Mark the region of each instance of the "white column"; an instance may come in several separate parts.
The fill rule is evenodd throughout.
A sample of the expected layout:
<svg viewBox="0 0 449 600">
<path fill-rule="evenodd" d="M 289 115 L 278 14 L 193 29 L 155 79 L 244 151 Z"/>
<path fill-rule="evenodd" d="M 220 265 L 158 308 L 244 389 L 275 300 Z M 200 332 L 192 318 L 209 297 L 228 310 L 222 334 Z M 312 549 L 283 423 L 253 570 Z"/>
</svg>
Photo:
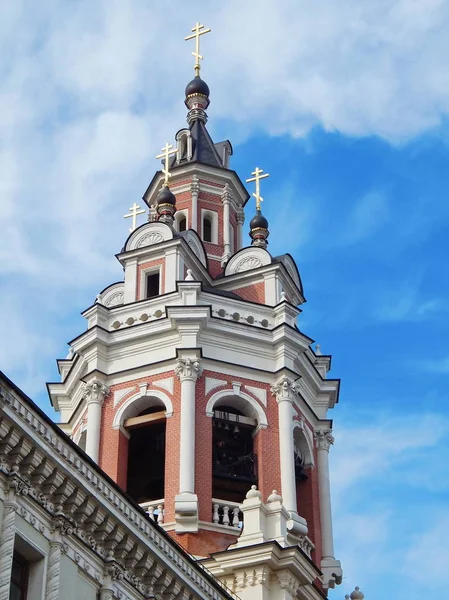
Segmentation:
<svg viewBox="0 0 449 600">
<path fill-rule="evenodd" d="M 231 253 L 230 252 L 230 206 L 231 196 L 230 189 L 228 184 L 226 184 L 223 191 L 222 195 L 223 213 L 223 231 L 224 251 L 222 261 L 222 266 L 229 258 Z"/>
<path fill-rule="evenodd" d="M 87 407 L 87 420 L 86 453 L 96 462 L 98 462 L 101 427 L 102 406 L 105 396 L 109 393 L 109 389 L 100 381 L 96 379 L 86 383 L 83 397 L 86 399 Z"/>
<path fill-rule="evenodd" d="M 0 537 L 0 600 L 9 600 L 10 582 L 13 558 L 15 534 L 15 517 L 17 508 L 17 504 L 12 500 L 5 501 L 4 506 L 3 519 Z"/>
<path fill-rule="evenodd" d="M 331 504 L 330 492 L 329 469 L 329 463 L 328 459 L 330 446 L 335 442 L 330 429 L 321 429 L 315 432 L 315 436 L 317 451 L 317 461 L 319 492 L 320 515 L 321 521 L 322 549 L 323 559 L 334 558 Z"/>
<path fill-rule="evenodd" d="M 195 174 L 192 178 L 190 189 L 192 201 L 191 204 L 191 228 L 199 233 L 200 237 L 201 227 L 202 226 L 198 227 L 198 206 L 199 184 L 199 179 Z"/>
<path fill-rule="evenodd" d="M 198 360 L 194 358 L 178 359 L 175 369 L 175 372 L 181 383 L 181 416 L 180 439 L 180 483 L 179 490 L 180 494 L 188 493 L 193 494 L 195 487 L 195 390 L 197 378 L 201 376 L 202 368 Z"/>
<path fill-rule="evenodd" d="M 243 209 L 239 209 L 238 213 L 237 214 L 237 246 L 236 250 L 242 249 L 243 245 L 243 226 L 245 218 Z"/>
<path fill-rule="evenodd" d="M 276 397 L 278 405 L 279 427 L 279 438 L 280 460 L 281 480 L 283 503 L 286 509 L 290 512 L 297 513 L 296 487 L 294 457 L 293 418 L 293 402 L 296 391 L 296 383 L 286 377 L 283 377 L 271 390 Z"/>
</svg>

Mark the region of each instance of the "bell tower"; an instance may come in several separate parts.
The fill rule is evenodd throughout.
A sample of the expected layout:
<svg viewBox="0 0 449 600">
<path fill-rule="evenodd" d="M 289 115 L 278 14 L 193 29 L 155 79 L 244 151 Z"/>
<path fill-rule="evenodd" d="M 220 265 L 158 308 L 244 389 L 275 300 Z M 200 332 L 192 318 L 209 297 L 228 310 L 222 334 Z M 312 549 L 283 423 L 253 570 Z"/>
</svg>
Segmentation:
<svg viewBox="0 0 449 600">
<path fill-rule="evenodd" d="M 192 555 L 205 558 L 236 544 L 243 530 L 244 548 L 251 546 L 250 519 L 263 513 L 271 524 L 277 514 L 285 525 L 277 537 L 287 547 L 294 547 L 315 568 L 316 586 L 323 590 L 341 581 L 341 566 L 334 556 L 330 497 L 328 453 L 333 442 L 332 423 L 327 414 L 338 400 L 339 381 L 328 377 L 331 358 L 312 347 L 313 340 L 300 330 L 296 321 L 305 298 L 298 268 L 291 255 L 272 256 L 268 250 L 269 225 L 261 210 L 260 181 L 269 175 L 256 168 L 247 182 L 255 185 L 256 210 L 249 227 L 249 238 L 243 235 L 244 211 L 250 196 L 240 177 L 229 167 L 233 149 L 229 141 L 214 143 L 206 127 L 211 91 L 200 75 L 199 39 L 207 30 L 197 23 L 190 38 L 196 39 L 195 78 L 186 86 L 187 127 L 176 132 L 174 144 L 166 144 L 161 153 L 162 169 L 156 172 L 143 196 L 149 219 L 139 227 L 134 225 L 117 257 L 125 276 L 99 293 L 94 304 L 83 312 L 88 328 L 71 342 L 68 358 L 58 361 L 61 382 L 47 384 L 52 404 L 61 414 L 61 426 L 86 453 Z M 135 203 L 130 214 L 134 221 L 140 209 Z"/>
</svg>

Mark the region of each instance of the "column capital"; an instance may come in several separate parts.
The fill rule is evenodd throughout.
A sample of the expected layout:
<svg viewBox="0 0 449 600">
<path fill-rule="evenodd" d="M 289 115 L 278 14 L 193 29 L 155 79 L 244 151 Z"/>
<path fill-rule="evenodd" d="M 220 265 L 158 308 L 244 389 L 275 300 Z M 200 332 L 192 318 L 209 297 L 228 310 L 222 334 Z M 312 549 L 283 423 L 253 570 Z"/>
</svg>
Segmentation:
<svg viewBox="0 0 449 600">
<path fill-rule="evenodd" d="M 243 225 L 245 221 L 245 216 L 244 212 L 242 208 L 239 208 L 236 213 L 236 218 L 237 222 L 239 225 Z"/>
<path fill-rule="evenodd" d="M 87 400 L 87 404 L 96 403 L 102 405 L 105 397 L 109 393 L 109 389 L 104 383 L 97 379 L 94 379 L 84 385 L 83 398 Z"/>
<path fill-rule="evenodd" d="M 232 198 L 231 188 L 230 187 L 228 183 L 226 183 L 224 187 L 221 195 L 222 203 L 225 204 L 230 202 Z"/>
<path fill-rule="evenodd" d="M 329 452 L 330 446 L 334 444 L 334 438 L 332 434 L 332 430 L 328 428 L 326 429 L 320 429 L 316 431 L 314 435 L 315 439 L 316 446 L 318 450 L 325 450 Z"/>
<path fill-rule="evenodd" d="M 200 185 L 200 180 L 197 175 L 193 175 L 191 181 L 190 187 L 190 191 L 192 194 L 194 193 L 198 194 L 199 193 Z"/>
<path fill-rule="evenodd" d="M 270 389 L 271 393 L 276 396 L 276 399 L 278 403 L 285 401 L 293 403 L 294 398 L 299 392 L 299 385 L 298 381 L 294 381 L 286 376 L 284 376 L 274 385 Z"/>
<path fill-rule="evenodd" d="M 203 369 L 198 359 L 184 358 L 186 359 L 178 359 L 175 366 L 174 370 L 176 375 L 181 381 L 190 380 L 196 382 L 199 377 L 201 377 Z"/>
</svg>

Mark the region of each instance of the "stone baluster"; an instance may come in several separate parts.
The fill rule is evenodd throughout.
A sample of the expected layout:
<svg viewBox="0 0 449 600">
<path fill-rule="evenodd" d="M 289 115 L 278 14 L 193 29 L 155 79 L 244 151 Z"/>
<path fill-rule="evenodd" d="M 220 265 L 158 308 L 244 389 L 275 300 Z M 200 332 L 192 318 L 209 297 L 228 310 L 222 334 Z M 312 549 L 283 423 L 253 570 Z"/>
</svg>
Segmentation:
<svg viewBox="0 0 449 600">
<path fill-rule="evenodd" d="M 214 505 L 213 503 L 213 523 L 218 524 L 219 522 L 219 504 L 215 503 Z"/>
<path fill-rule="evenodd" d="M 225 506 L 227 505 L 223 506 L 223 517 L 222 522 L 223 520 L 223 525 L 229 526 L 230 525 L 229 510 L 229 506 Z"/>
<path fill-rule="evenodd" d="M 158 510 L 157 521 L 160 525 L 161 524 L 164 522 L 164 506 L 163 504 L 159 504 L 157 507 Z"/>
<path fill-rule="evenodd" d="M 88 413 L 87 434 L 86 441 L 86 453 L 96 462 L 98 463 L 101 426 L 102 407 L 105 396 L 109 393 L 109 389 L 99 379 L 94 379 L 86 384 L 83 396 L 86 400 Z"/>
<path fill-rule="evenodd" d="M 239 509 L 238 507 L 234 507 L 232 513 L 233 511 L 232 523 L 233 527 L 238 528 L 239 528 Z"/>
<path fill-rule="evenodd" d="M 148 516 L 152 519 L 155 520 L 154 516 L 155 508 L 155 507 L 151 505 L 149 506 L 146 508 Z"/>
</svg>

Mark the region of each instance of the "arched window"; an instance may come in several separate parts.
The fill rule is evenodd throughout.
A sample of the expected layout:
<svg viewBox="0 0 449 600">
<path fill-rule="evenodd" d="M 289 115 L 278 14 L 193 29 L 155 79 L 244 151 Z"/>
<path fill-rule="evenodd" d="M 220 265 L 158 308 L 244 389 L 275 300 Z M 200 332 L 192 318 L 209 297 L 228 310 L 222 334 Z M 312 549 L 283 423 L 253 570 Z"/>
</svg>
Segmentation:
<svg viewBox="0 0 449 600">
<path fill-rule="evenodd" d="M 213 456 L 212 479 L 212 496 L 217 499 L 235 502 L 242 502 L 246 493 L 253 483 L 257 485 L 257 457 L 254 451 L 253 437 L 256 427 L 255 419 L 245 416 L 243 412 L 233 406 L 221 404 L 214 408 L 213 419 Z"/>
<path fill-rule="evenodd" d="M 206 242 L 212 242 L 212 220 L 210 216 L 207 215 L 203 217 L 203 240 Z"/>
<path fill-rule="evenodd" d="M 165 446 L 166 418 L 165 407 L 159 401 L 155 403 L 148 399 L 152 405 L 142 410 L 134 417 L 128 418 L 123 425 L 130 435 L 128 450 L 128 462 L 126 491 L 137 503 L 143 503 L 164 498 L 165 474 Z"/>
<path fill-rule="evenodd" d="M 181 217 L 179 221 L 179 223 L 178 227 L 180 232 L 185 231 L 186 231 L 187 227 L 187 222 L 186 217 Z"/>
</svg>

